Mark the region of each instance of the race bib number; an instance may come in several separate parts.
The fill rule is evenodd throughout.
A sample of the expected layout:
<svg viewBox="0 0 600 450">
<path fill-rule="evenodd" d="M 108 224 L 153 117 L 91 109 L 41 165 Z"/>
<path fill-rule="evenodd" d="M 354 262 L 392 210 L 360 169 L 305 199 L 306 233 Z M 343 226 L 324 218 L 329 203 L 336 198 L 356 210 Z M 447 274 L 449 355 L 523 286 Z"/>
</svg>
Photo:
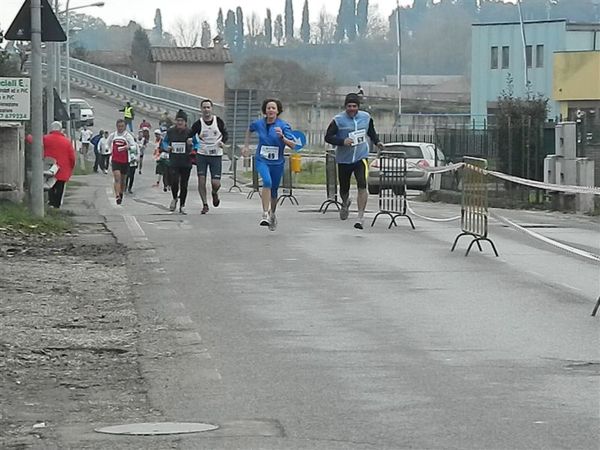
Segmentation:
<svg viewBox="0 0 600 450">
<path fill-rule="evenodd" d="M 349 133 L 349 138 L 352 139 L 353 143 L 352 145 L 355 146 L 362 144 L 366 141 L 366 131 L 364 130 L 358 130 L 353 132 Z"/>
<path fill-rule="evenodd" d="M 275 146 L 261 146 L 260 153 L 261 157 L 267 160 L 274 161 L 279 159 L 279 147 Z"/>
<path fill-rule="evenodd" d="M 172 149 L 173 147 L 172 153 L 177 154 L 185 154 L 186 152 L 186 143 L 178 142 L 176 143 L 172 143 Z"/>
<path fill-rule="evenodd" d="M 217 145 L 206 145 L 205 148 L 205 153 L 208 155 L 217 155 L 218 153 L 218 149 Z"/>
</svg>

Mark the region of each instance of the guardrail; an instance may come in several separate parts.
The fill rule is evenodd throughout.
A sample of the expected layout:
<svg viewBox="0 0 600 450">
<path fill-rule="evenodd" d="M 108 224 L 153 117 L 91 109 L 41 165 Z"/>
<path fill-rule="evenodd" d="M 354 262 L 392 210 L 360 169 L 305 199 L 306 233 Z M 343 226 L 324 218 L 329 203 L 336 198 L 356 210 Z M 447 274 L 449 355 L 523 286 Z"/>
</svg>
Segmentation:
<svg viewBox="0 0 600 450">
<path fill-rule="evenodd" d="M 129 101 L 134 105 L 145 109 L 149 112 L 162 113 L 166 111 L 173 115 L 180 109 L 184 109 L 188 114 L 190 121 L 197 119 L 200 115 L 200 102 L 206 98 L 174 89 L 142 81 L 71 57 L 70 64 L 70 72 L 71 82 L 75 82 L 83 87 L 99 92 L 120 100 Z M 214 103 L 214 114 L 224 115 L 225 105 Z M 63 65 L 63 77 L 66 77 L 66 69 Z M 131 88 L 135 85 L 136 89 Z"/>
</svg>

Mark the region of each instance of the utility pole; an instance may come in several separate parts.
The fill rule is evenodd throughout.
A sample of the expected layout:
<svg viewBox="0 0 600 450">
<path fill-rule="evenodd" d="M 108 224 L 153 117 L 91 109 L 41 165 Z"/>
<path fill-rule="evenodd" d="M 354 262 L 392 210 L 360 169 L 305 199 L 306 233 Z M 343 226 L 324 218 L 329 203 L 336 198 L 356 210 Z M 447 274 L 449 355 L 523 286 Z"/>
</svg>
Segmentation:
<svg viewBox="0 0 600 450">
<path fill-rule="evenodd" d="M 517 3 L 519 14 L 521 33 L 522 44 L 523 50 L 524 76 L 525 88 L 525 94 L 528 94 L 529 88 L 529 82 L 527 60 L 527 44 L 525 32 L 525 28 L 522 11 L 521 0 L 517 0 Z M 532 56 L 533 59 L 533 53 Z"/>
<path fill-rule="evenodd" d="M 402 104 L 402 82 L 401 78 L 402 66 L 401 36 L 400 21 L 400 9 L 399 0 L 397 0 L 396 19 L 397 31 L 396 35 L 397 39 L 397 73 L 398 81 L 397 79 L 398 91 L 398 121 L 401 126 Z"/>
<path fill-rule="evenodd" d="M 43 113 L 42 90 L 42 52 L 41 45 L 42 41 L 41 4 L 41 0 L 31 0 L 31 38 L 32 56 L 31 77 L 31 128 L 33 141 L 31 148 L 31 170 L 32 172 L 30 190 L 30 207 L 33 214 L 38 217 L 44 217 L 43 165 Z"/>
<path fill-rule="evenodd" d="M 72 135 L 72 126 L 70 104 L 70 38 L 70 19 L 69 6 L 70 0 L 67 0 L 66 7 L 66 49 L 65 53 L 66 57 L 66 72 L 67 76 L 66 83 L 66 108 L 69 119 L 67 122 L 67 135 L 73 142 L 74 138 Z"/>
</svg>

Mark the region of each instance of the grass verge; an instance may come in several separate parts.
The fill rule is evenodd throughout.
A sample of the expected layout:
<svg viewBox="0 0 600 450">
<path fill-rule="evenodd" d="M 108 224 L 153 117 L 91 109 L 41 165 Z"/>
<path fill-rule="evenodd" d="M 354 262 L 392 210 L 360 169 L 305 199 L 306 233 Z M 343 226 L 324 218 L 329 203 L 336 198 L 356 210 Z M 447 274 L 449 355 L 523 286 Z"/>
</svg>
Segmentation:
<svg viewBox="0 0 600 450">
<path fill-rule="evenodd" d="M 7 201 L 0 201 L 0 228 L 10 229 L 32 234 L 55 233 L 62 233 L 72 228 L 73 222 L 68 213 L 50 208 L 46 210 L 46 214 L 44 218 L 38 218 L 32 215 L 25 205 L 12 203 Z"/>
</svg>

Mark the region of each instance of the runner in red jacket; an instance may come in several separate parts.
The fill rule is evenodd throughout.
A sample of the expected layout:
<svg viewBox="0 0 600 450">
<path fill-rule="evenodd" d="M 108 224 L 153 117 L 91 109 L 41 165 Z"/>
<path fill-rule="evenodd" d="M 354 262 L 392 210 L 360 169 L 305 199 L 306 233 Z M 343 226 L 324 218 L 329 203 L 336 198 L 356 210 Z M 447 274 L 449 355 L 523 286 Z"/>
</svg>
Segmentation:
<svg viewBox="0 0 600 450">
<path fill-rule="evenodd" d="M 62 124 L 56 121 L 51 124 L 51 132 L 43 137 L 44 157 L 50 157 L 55 159 L 59 169 L 55 177 L 57 181 L 48 193 L 50 207 L 60 208 L 66 182 L 69 181 L 75 166 L 75 151 L 70 140 L 62 133 Z"/>
</svg>

